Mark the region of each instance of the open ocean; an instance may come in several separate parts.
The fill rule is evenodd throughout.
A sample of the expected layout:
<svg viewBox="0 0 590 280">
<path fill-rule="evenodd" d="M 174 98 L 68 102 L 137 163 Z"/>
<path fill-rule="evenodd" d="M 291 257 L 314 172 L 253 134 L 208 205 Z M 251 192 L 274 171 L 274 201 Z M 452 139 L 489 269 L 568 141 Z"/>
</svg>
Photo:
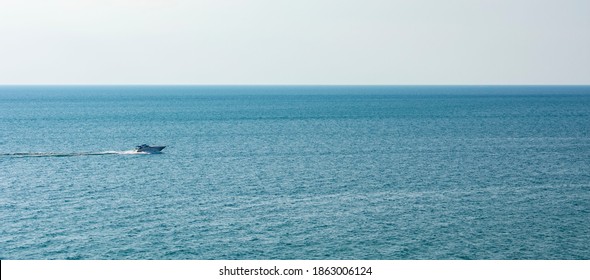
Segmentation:
<svg viewBox="0 0 590 280">
<path fill-rule="evenodd" d="M 0 259 L 511 259 L 590 259 L 590 86 L 528 86 L 437 86 L 425 87 L 403 86 L 115 86 L 1 86 L 0 91 Z M 161 154 L 135 154 L 131 149 L 140 144 L 167 145 Z"/>
</svg>

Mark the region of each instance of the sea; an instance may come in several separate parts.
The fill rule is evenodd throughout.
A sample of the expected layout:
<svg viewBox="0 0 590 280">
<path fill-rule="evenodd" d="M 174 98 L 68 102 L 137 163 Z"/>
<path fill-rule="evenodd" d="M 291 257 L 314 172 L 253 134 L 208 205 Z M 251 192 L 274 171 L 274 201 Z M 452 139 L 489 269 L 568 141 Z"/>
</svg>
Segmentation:
<svg viewBox="0 0 590 280">
<path fill-rule="evenodd" d="M 294 260 L 362 260 L 481 259 L 504 260 L 535 259 L 590 259 L 590 86 L 0 86 L 0 259 L 171 260 Z M 134 153 L 134 147 L 143 144 L 167 146 L 160 154 Z"/>
</svg>

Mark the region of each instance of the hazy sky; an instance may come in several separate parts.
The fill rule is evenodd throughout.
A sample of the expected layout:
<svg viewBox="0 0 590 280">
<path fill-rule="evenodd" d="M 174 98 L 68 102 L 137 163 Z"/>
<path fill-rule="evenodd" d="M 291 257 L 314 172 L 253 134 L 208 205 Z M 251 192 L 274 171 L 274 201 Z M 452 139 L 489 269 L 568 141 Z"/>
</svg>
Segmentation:
<svg viewBox="0 0 590 280">
<path fill-rule="evenodd" d="M 590 0 L 406 0 L 175 0 L 0 0 L 0 84 L 416 84 L 590 84 Z"/>
</svg>

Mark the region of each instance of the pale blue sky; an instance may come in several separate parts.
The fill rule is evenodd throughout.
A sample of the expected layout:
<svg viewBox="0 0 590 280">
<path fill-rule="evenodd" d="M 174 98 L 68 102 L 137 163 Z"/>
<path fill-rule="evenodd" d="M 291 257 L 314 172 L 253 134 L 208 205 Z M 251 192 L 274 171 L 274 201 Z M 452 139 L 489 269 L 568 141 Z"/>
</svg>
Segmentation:
<svg viewBox="0 0 590 280">
<path fill-rule="evenodd" d="M 590 84 L 590 1 L 586 0 L 402 0 L 246 0 L 240 1 L 202 0 L 0 0 L 0 84 L 313 84 L 410 84 L 417 85 L 440 84 Z"/>
</svg>

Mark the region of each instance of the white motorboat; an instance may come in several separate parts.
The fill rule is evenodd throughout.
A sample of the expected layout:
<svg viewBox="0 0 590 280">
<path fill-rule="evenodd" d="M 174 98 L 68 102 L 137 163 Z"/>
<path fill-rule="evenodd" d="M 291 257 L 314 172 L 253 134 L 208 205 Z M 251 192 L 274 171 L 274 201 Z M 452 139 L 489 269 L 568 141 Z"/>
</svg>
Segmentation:
<svg viewBox="0 0 590 280">
<path fill-rule="evenodd" d="M 137 152 L 154 153 L 158 153 L 162 151 L 166 146 L 150 146 L 146 144 L 142 144 L 144 145 L 136 146 L 136 147 L 134 151 Z"/>
</svg>

